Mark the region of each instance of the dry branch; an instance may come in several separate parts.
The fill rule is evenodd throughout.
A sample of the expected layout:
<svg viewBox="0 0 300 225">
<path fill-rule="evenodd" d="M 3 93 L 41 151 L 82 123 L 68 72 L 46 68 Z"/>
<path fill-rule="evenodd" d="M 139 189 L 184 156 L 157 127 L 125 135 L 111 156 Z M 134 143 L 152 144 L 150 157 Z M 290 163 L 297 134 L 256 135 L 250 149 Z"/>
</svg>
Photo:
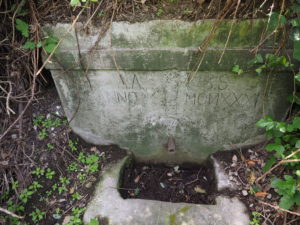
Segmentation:
<svg viewBox="0 0 300 225">
<path fill-rule="evenodd" d="M 1 207 L 0 206 L 0 211 L 6 213 L 6 214 L 16 218 L 23 219 L 24 217 L 25 216 L 20 216 L 8 210 Z"/>
</svg>

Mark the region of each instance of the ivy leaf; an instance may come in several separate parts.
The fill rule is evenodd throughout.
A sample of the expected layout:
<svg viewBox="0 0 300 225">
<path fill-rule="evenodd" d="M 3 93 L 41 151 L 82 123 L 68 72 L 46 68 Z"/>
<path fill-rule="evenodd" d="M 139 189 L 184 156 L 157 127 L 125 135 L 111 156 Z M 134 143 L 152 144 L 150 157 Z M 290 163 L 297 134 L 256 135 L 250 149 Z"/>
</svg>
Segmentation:
<svg viewBox="0 0 300 225">
<path fill-rule="evenodd" d="M 232 72 L 237 73 L 239 75 L 240 75 L 244 72 L 240 67 L 239 65 L 234 65 L 232 69 Z"/>
<path fill-rule="evenodd" d="M 36 48 L 36 44 L 35 43 L 31 41 L 27 41 L 23 46 L 20 47 L 23 49 L 27 49 L 34 50 Z"/>
<path fill-rule="evenodd" d="M 56 46 L 56 44 L 52 43 L 50 43 L 46 45 L 45 44 L 44 48 L 47 53 L 52 53 Z"/>
<path fill-rule="evenodd" d="M 267 161 L 262 169 L 265 173 L 267 171 L 275 164 L 276 160 L 274 156 L 271 156 Z"/>
<path fill-rule="evenodd" d="M 254 70 L 259 74 L 263 73 L 262 72 L 262 68 L 260 67 Z"/>
<path fill-rule="evenodd" d="M 292 43 L 294 44 L 293 49 L 293 56 L 296 60 L 300 61 L 300 40 L 296 40 Z"/>
<path fill-rule="evenodd" d="M 296 117 L 293 121 L 292 125 L 293 125 L 294 128 L 299 129 L 300 129 L 300 117 Z"/>
<path fill-rule="evenodd" d="M 71 6 L 77 6 L 80 2 L 80 0 L 71 0 L 70 3 Z"/>
<path fill-rule="evenodd" d="M 269 144 L 266 146 L 266 150 L 269 151 L 274 151 L 272 150 L 276 151 L 276 153 L 280 155 L 283 154 L 283 153 L 285 149 L 283 145 L 279 144 Z"/>
<path fill-rule="evenodd" d="M 292 19 L 291 21 L 291 25 L 294 27 L 299 27 L 299 20 L 295 18 L 296 19 Z"/>
<path fill-rule="evenodd" d="M 294 205 L 294 201 L 293 197 L 285 195 L 286 196 L 283 196 L 280 200 L 279 206 L 284 209 L 288 210 L 289 209 Z"/>
<path fill-rule="evenodd" d="M 46 43 L 55 43 L 56 44 L 59 40 L 60 39 L 54 36 L 48 36 L 46 40 Z"/>
<path fill-rule="evenodd" d="M 263 58 L 261 54 L 256 54 L 255 58 L 255 62 L 258 63 L 263 63 Z"/>
<path fill-rule="evenodd" d="M 21 32 L 21 34 L 25 37 L 29 37 L 29 25 L 27 23 L 20 19 L 16 19 L 16 29 Z"/>
<path fill-rule="evenodd" d="M 268 26 L 268 30 L 271 31 L 272 31 L 279 28 L 282 25 L 286 24 L 287 20 L 286 17 L 276 12 L 272 12 L 269 16 L 270 16 L 270 18 Z"/>
<path fill-rule="evenodd" d="M 41 41 L 37 43 L 36 46 L 38 48 L 42 47 L 42 42 Z"/>
<path fill-rule="evenodd" d="M 298 192 L 298 193 L 294 195 L 294 201 L 299 207 L 300 203 L 300 192 Z"/>
<path fill-rule="evenodd" d="M 299 139 L 296 143 L 295 147 L 299 149 L 300 147 L 300 141 Z"/>
<path fill-rule="evenodd" d="M 257 126 L 262 128 L 266 128 L 267 132 L 268 131 L 274 128 L 276 124 L 271 117 L 267 116 L 266 119 L 262 119 L 257 122 L 256 125 Z"/>
</svg>

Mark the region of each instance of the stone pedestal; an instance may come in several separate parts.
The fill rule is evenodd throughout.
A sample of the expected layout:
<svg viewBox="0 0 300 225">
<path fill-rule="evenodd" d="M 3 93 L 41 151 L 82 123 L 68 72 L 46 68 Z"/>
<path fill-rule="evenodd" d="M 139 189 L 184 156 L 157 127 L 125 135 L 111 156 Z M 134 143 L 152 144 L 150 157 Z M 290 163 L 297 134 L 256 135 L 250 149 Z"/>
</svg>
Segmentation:
<svg viewBox="0 0 300 225">
<path fill-rule="evenodd" d="M 267 113 L 277 119 L 283 117 L 287 104 L 287 97 L 292 91 L 292 76 L 287 71 L 279 70 L 260 75 L 250 72 L 239 75 L 231 73 L 231 69 L 235 63 L 246 69 L 248 60 L 255 56 L 249 51 L 260 42 L 260 37 L 267 25 L 266 20 L 257 20 L 237 22 L 233 27 L 231 36 L 221 61 L 220 60 L 232 21 L 222 21 L 205 52 L 198 47 L 205 40 L 215 21 L 211 20 L 192 22 L 156 20 L 140 23 L 113 22 L 111 26 L 100 39 L 101 28 L 90 27 L 86 30 L 82 29 L 82 24 L 78 24 L 65 38 L 48 67 L 51 71 L 68 118 L 73 118 L 71 125 L 74 131 L 86 140 L 95 144 L 117 144 L 132 151 L 139 160 L 158 162 L 200 162 L 218 150 L 234 148 L 249 144 L 253 144 L 261 140 L 260 131 L 254 124 Z M 58 24 L 44 27 L 44 32 L 61 38 L 70 24 Z M 262 47 L 261 54 L 270 53 L 277 43 L 266 42 Z M 175 145 L 174 151 L 168 152 L 167 143 L 171 139 Z"/>
</svg>

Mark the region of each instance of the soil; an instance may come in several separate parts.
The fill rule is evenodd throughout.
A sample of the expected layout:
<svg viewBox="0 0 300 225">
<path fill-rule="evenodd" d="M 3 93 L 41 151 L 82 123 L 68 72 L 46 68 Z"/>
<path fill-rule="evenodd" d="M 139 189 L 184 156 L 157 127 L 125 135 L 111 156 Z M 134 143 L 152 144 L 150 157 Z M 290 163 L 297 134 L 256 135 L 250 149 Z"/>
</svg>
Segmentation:
<svg viewBox="0 0 300 225">
<path fill-rule="evenodd" d="M 107 146 L 97 146 L 87 143 L 71 131 L 67 123 L 57 127 L 52 127 L 47 130 L 47 136 L 43 139 L 39 138 L 40 127 L 31 125 L 33 120 L 42 115 L 46 118 L 61 119 L 62 121 L 66 119 L 55 87 L 39 91 L 37 98 L 24 118 L 22 131 L 26 131 L 22 137 L 18 136 L 18 129 L 14 129 L 9 137 L 5 140 L 6 146 L 10 143 L 18 143 L 23 146 L 23 150 L 26 156 L 25 163 L 21 163 L 17 164 L 20 170 L 13 169 L 9 171 L 15 179 L 20 185 L 15 191 L 10 190 L 7 197 L 0 197 L 0 204 L 6 206 L 8 199 L 12 200 L 15 193 L 18 197 L 23 189 L 30 185 L 34 181 L 43 186 L 33 195 L 25 206 L 25 210 L 17 213 L 25 215 L 25 221 L 28 224 L 37 224 L 33 223 L 30 215 L 36 208 L 41 210 L 46 213 L 45 218 L 37 223 L 41 225 L 52 225 L 57 223 L 61 224 L 66 217 L 71 214 L 74 207 L 81 208 L 85 207 L 94 192 L 95 185 L 99 180 L 98 171 L 108 164 L 125 157 L 128 153 L 115 145 Z M 98 166 L 99 170 L 93 173 L 87 173 L 83 180 L 79 180 L 78 174 L 85 170 L 87 166 L 77 160 L 80 153 L 87 155 L 96 154 L 99 158 Z M 60 194 L 56 191 L 51 190 L 54 184 L 59 185 L 59 177 L 68 178 L 70 182 L 67 186 L 67 191 Z M 50 169 L 56 173 L 50 180 L 44 176 L 37 177 L 31 173 L 37 168 L 45 169 Z M 70 139 L 76 142 L 77 150 L 72 152 L 68 144 Z M 70 171 L 68 167 L 75 162 L 79 170 L 74 171 Z M 5 221 L 0 217 L 0 224 L 13 224 L 13 221 L 9 219 Z M 72 197 L 73 193 L 78 193 L 81 198 L 77 200 Z M 1 148 L 1 157 L 10 154 Z M 0 166 L 0 170 L 4 172 L 6 168 Z M 24 160 L 16 157 L 15 161 Z M 54 147 L 50 149 L 48 146 L 50 144 Z M 55 211 L 59 209 L 59 214 Z M 48 194 L 50 190 L 52 193 Z"/>
<path fill-rule="evenodd" d="M 199 166 L 190 168 L 177 166 L 172 167 L 168 167 L 164 165 L 152 165 L 140 163 L 134 163 L 131 167 L 125 169 L 122 176 L 123 178 L 121 182 L 120 192 L 123 198 L 135 198 L 157 200 L 171 202 L 183 202 L 199 204 L 215 204 L 215 197 L 216 189 L 213 169 L 212 166 Z"/>
<path fill-rule="evenodd" d="M 25 217 L 22 223 L 43 225 L 64 224 L 73 215 L 72 209 L 76 208 L 83 209 L 91 198 L 96 184 L 100 180 L 99 173 L 104 166 L 127 155 L 126 151 L 121 149 L 117 146 L 95 146 L 85 142 L 72 132 L 67 123 L 60 126 L 47 128 L 47 137 L 40 139 L 41 127 L 33 125 L 33 120 L 42 115 L 47 118 L 66 120 L 56 89 L 51 87 L 38 89 L 33 103 L 27 112 L 18 123 L 0 143 L 0 206 Z M 185 202 L 205 204 L 214 204 L 214 198 L 218 195 L 225 195 L 238 198 L 244 202 L 250 212 L 257 212 L 261 213 L 261 224 L 268 225 L 280 225 L 284 224 L 299 225 L 300 218 L 294 215 L 284 213 L 261 203 L 262 202 L 277 206 L 280 198 L 269 185 L 271 174 L 259 184 L 255 184 L 254 180 L 263 174 L 262 169 L 268 154 L 263 150 L 263 145 L 257 145 L 245 149 L 216 153 L 215 157 L 220 161 L 230 179 L 239 188 L 235 191 L 226 190 L 216 193 L 214 177 L 209 166 L 190 167 L 169 167 L 162 165 L 151 165 L 136 163 L 130 168 L 125 169 L 123 184 L 120 191 L 124 198 L 140 198 L 174 202 Z M 187 0 L 170 0 L 166 1 L 156 0 L 136 1 L 125 0 L 121 1 L 103 1 L 102 6 L 98 8 L 91 22 L 100 26 L 110 21 L 122 21 L 137 22 L 155 19 L 177 19 L 193 21 L 201 19 L 218 18 L 226 5 L 226 0 L 215 1 Z M 37 15 L 38 23 L 48 23 L 71 22 L 83 7 L 69 7 L 69 0 L 33 1 L 37 3 Z M 269 0 L 259 1 L 242 0 L 237 13 L 237 19 L 266 17 L 270 11 L 272 3 L 276 12 L 280 7 L 280 1 Z M 10 122 L 16 119 L 29 98 L 26 94 L 21 100 L 11 100 L 11 107 L 16 113 L 9 117 L 5 111 L 5 98 L 1 100 L 0 116 L 1 124 L 0 129 L 8 128 Z M 99 157 L 98 168 L 97 172 L 87 173 L 83 179 L 79 179 L 78 175 L 86 170 L 86 166 L 78 160 L 80 153 L 88 155 L 94 154 Z M 10 61 L 5 61 L 15 57 L 32 67 L 31 59 L 24 62 L 23 57 L 7 56 L 14 53 L 5 43 L 5 51 L 1 53 L 0 62 L 0 68 L 4 75 L 13 76 L 8 69 Z M 43 185 L 25 205 L 19 199 L 20 193 L 34 181 Z M 23 75 L 13 88 L 16 96 L 18 91 L 22 94 L 24 90 L 29 88 L 32 77 Z M 48 195 L 54 184 L 59 184 L 59 177 L 68 178 L 67 191 L 60 193 L 56 191 Z M 55 174 L 52 179 L 48 179 L 43 176 L 39 177 L 31 173 L 37 168 L 54 170 Z M 78 21 L 85 21 L 93 15 L 98 4 L 94 3 L 84 13 Z M 38 222 L 34 223 L 30 215 L 36 208 L 45 212 L 45 216 Z M 7 22 L 7 26 L 2 26 L 3 32 L 9 39 L 12 31 L 10 31 L 12 12 L 9 16 L 5 15 Z M 16 224 L 13 218 L 1 212 L 0 217 L 0 224 Z M 224 18 L 232 18 L 236 7 L 231 7 Z M 9 207 L 9 201 L 18 206 L 24 205 L 24 211 Z M 19 47 L 24 44 L 24 38 L 15 33 L 20 40 L 19 46 L 12 46 L 20 52 Z M 69 145 L 70 140 L 77 142 L 77 150 L 72 151 Z M 28 72 L 29 68 L 20 66 L 20 74 Z M 70 165 L 75 162 L 78 170 L 70 170 Z M 41 76 L 37 79 L 39 84 L 44 85 L 44 80 Z M 29 15 L 20 18 L 33 22 Z M 19 183 L 15 189 L 12 185 L 13 181 Z M 76 193 L 80 196 L 77 200 L 72 195 Z M 23 90 L 20 80 L 25 80 Z M 4 12 L 9 12 L 10 8 L 5 8 Z M 13 73 L 16 66 L 12 63 Z M 3 28 L 9 27 L 8 32 Z M 266 3 L 260 8 L 262 2 Z M 29 27 L 34 30 L 35 26 Z M 5 42 L 6 36 L 2 37 Z"/>
</svg>

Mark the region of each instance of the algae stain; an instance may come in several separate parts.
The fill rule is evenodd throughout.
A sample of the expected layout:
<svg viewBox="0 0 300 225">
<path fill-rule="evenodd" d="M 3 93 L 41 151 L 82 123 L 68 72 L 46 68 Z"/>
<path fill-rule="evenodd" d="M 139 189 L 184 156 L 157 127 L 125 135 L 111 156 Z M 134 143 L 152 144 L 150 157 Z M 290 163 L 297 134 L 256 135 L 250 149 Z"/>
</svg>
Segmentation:
<svg viewBox="0 0 300 225">
<path fill-rule="evenodd" d="M 193 207 L 191 206 L 186 206 L 180 209 L 176 212 L 175 213 L 170 215 L 169 217 L 169 221 L 170 221 L 169 225 L 176 225 L 176 221 L 177 217 L 180 213 L 184 214 L 185 213 L 190 209 Z"/>
</svg>

